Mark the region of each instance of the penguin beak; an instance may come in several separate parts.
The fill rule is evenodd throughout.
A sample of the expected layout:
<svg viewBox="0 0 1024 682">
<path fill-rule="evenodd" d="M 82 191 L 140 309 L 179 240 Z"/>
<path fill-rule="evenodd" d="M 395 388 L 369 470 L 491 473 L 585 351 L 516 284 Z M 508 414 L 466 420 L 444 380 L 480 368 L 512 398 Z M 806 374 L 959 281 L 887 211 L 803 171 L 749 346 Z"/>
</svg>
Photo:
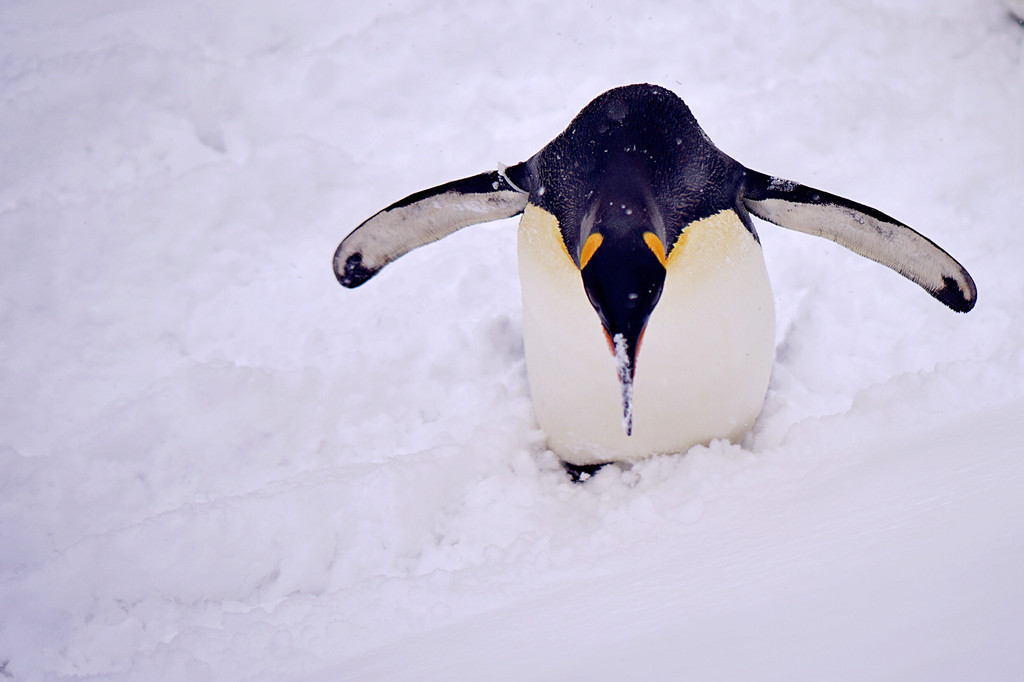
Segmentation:
<svg viewBox="0 0 1024 682">
<path fill-rule="evenodd" d="M 605 236 L 596 232 L 590 235 L 585 243 L 580 261 L 584 287 L 588 297 L 601 321 L 614 358 L 614 364 L 621 389 L 623 411 L 622 422 L 627 435 L 632 433 L 633 416 L 632 411 L 634 378 L 638 351 L 649 318 L 660 297 L 665 279 L 664 249 L 659 238 L 650 231 L 640 233 L 642 238 L 624 238 L 613 235 Z"/>
</svg>

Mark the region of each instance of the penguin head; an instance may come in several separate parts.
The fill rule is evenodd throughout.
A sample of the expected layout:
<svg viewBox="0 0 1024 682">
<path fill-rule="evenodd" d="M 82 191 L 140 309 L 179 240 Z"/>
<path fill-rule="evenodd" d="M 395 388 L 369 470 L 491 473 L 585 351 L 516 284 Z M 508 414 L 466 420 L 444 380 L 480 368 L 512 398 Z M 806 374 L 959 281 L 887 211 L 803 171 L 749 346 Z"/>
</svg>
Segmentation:
<svg viewBox="0 0 1024 682">
<path fill-rule="evenodd" d="M 581 225 L 578 259 L 584 290 L 602 325 L 614 358 L 623 398 L 623 425 L 628 435 L 632 430 L 631 396 L 637 358 L 646 325 L 661 296 L 666 274 L 666 260 L 663 238 L 664 230 L 659 211 L 640 175 L 618 177 L 613 173 L 608 176 L 611 180 L 598 191 Z"/>
</svg>

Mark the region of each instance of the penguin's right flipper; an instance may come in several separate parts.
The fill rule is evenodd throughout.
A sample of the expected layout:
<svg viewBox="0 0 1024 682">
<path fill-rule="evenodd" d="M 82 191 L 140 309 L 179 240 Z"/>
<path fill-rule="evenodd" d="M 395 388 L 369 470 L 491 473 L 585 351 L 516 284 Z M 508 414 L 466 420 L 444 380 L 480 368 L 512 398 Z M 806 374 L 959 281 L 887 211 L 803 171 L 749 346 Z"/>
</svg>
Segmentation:
<svg viewBox="0 0 1024 682">
<path fill-rule="evenodd" d="M 934 297 L 955 311 L 966 312 L 974 307 L 977 295 L 975 283 L 967 271 L 947 253 L 931 241 L 908 226 L 875 209 L 823 191 L 747 169 L 741 194 L 742 202 L 749 212 L 762 219 L 783 227 L 826 238 L 894 270 L 922 287 Z"/>
<path fill-rule="evenodd" d="M 525 210 L 529 195 L 517 182 L 526 180 L 525 163 L 499 170 L 487 172 L 450 182 L 415 193 L 387 207 L 362 223 L 343 240 L 335 252 L 333 264 L 336 277 L 343 286 L 353 288 L 365 283 L 387 264 L 415 248 L 437 240 L 469 225 L 511 217 Z"/>
</svg>

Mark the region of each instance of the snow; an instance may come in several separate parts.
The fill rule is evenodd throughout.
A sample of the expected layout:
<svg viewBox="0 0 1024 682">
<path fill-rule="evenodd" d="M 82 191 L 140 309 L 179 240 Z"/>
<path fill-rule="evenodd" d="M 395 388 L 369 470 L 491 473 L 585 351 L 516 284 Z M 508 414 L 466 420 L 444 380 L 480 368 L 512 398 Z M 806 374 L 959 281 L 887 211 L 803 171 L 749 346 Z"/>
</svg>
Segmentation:
<svg viewBox="0 0 1024 682">
<path fill-rule="evenodd" d="M 622 427 L 627 434 L 632 433 L 633 379 L 628 352 L 628 343 L 622 334 L 615 334 L 612 340 L 614 350 L 613 365 L 621 385 L 623 406 Z M 636 294 L 631 294 L 632 298 L 636 298 Z"/>
<path fill-rule="evenodd" d="M 1024 447 L 1024 274 L 1020 203 L 1024 195 L 1024 31 L 999 0 L 798 3 L 487 3 L 289 3 L 7 0 L 0 8 L 0 357 L 0 678 L 13 680 L 784 679 L 1010 680 L 1024 678 Z M 355 292 L 337 286 L 329 264 L 339 239 L 368 216 L 413 191 L 524 159 L 554 137 L 589 100 L 609 87 L 647 80 L 679 92 L 716 145 L 754 169 L 822 188 L 878 208 L 920 230 L 963 262 L 979 284 L 978 308 L 954 315 L 901 277 L 826 242 L 758 223 L 778 308 L 777 357 L 765 410 L 744 444 L 717 443 L 570 483 L 545 445 L 531 414 L 521 341 L 513 220 L 472 228 L 410 254 Z"/>
</svg>

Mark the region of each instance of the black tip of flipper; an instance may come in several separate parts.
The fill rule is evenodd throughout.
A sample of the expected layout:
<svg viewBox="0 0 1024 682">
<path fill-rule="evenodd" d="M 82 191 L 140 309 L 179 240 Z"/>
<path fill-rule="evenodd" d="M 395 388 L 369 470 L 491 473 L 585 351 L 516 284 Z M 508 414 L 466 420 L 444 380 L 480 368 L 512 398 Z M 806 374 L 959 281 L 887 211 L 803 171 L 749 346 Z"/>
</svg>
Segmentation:
<svg viewBox="0 0 1024 682">
<path fill-rule="evenodd" d="M 337 254 L 334 263 L 334 272 L 340 284 L 347 288 L 355 288 L 363 284 L 374 276 L 377 271 L 364 266 L 362 262 L 362 254 L 357 252 L 350 255 L 343 263 L 339 263 Z"/>
<path fill-rule="evenodd" d="M 956 312 L 966 313 L 973 309 L 977 300 L 977 293 L 972 281 L 969 283 L 972 285 L 970 291 L 966 292 L 962 291 L 956 280 L 950 277 L 943 277 L 944 287 L 940 290 L 933 293 L 934 297 Z"/>
</svg>

